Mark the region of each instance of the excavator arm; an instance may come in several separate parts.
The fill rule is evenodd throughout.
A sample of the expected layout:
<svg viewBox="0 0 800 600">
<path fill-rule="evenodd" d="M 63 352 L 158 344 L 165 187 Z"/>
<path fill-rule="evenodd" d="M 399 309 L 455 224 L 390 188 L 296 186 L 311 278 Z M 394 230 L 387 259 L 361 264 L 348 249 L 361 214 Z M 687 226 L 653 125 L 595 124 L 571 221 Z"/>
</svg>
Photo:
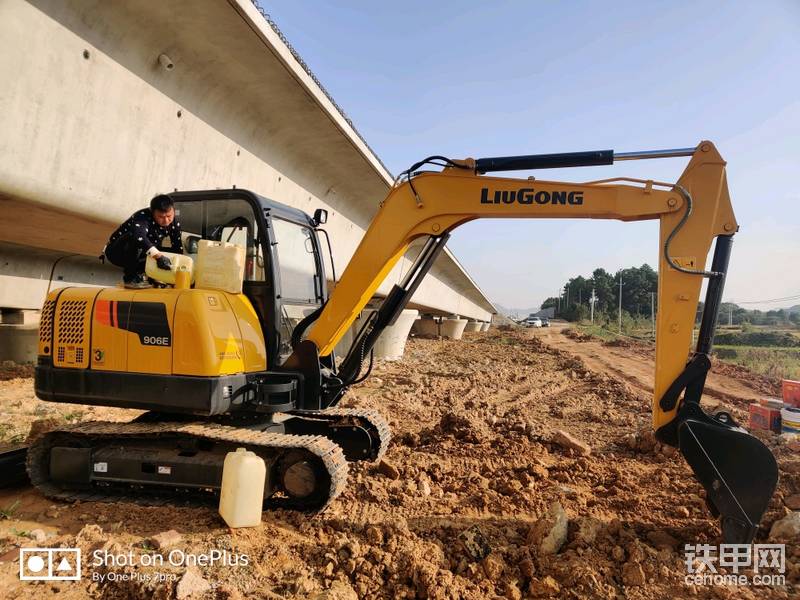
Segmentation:
<svg viewBox="0 0 800 600">
<path fill-rule="evenodd" d="M 634 221 L 659 219 L 659 273 L 653 418 L 655 433 L 662 442 L 679 447 L 707 492 L 710 508 L 721 515 L 723 536 L 730 543 L 751 542 L 777 483 L 777 464 L 765 445 L 741 429 L 727 413 L 708 415 L 700 407 L 733 236 L 738 229 L 728 191 L 724 161 L 712 143 L 704 140 L 694 149 L 617 155 L 610 151 L 456 160 L 436 156 L 416 164 L 401 176 L 389 192 L 324 307 L 299 326 L 300 334 L 307 329 L 305 340 L 296 339 L 295 351 L 283 367 L 304 372 L 306 383 L 304 393 L 308 402 L 326 406 L 335 404 L 350 384 L 358 379 L 364 360 L 383 329 L 395 320 L 446 243 L 449 233 L 461 224 L 480 218 L 580 218 Z M 691 155 L 689 163 L 676 184 L 623 178 L 577 183 L 485 176 L 486 172 L 611 164 L 618 160 Z M 421 252 L 404 280 L 393 288 L 378 311 L 360 332 L 337 372 L 331 357 L 334 348 L 413 241 L 425 238 Z M 693 352 L 689 353 L 703 279 L 709 279 L 698 342 Z M 416 172 L 425 162 L 444 166 L 440 172 Z M 705 268 L 713 240 L 717 241 L 710 269 Z"/>
</svg>

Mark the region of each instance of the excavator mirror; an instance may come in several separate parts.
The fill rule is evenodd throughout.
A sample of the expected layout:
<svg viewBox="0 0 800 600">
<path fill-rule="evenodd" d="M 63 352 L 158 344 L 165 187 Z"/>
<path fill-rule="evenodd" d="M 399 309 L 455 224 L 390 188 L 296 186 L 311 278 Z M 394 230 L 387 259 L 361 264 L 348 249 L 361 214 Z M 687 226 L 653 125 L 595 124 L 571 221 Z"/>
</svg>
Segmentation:
<svg viewBox="0 0 800 600">
<path fill-rule="evenodd" d="M 313 222 L 315 227 L 326 223 L 327 221 L 328 214 L 327 210 L 323 209 L 316 209 L 313 216 Z"/>
</svg>

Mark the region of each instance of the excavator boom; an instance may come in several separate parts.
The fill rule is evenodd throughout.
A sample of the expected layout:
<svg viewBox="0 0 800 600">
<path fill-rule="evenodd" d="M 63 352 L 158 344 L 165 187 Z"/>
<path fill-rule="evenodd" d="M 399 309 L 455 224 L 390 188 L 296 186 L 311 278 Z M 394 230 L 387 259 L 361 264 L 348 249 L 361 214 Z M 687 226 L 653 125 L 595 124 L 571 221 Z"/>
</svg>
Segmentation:
<svg viewBox="0 0 800 600">
<path fill-rule="evenodd" d="M 451 231 L 463 223 L 482 218 L 581 218 L 631 221 L 659 219 L 659 278 L 653 418 L 653 426 L 660 441 L 679 447 L 708 493 L 709 505 L 721 514 L 723 534 L 727 542 L 750 542 L 777 484 L 777 468 L 774 457 L 762 443 L 742 430 L 727 413 L 710 416 L 699 407 L 709 363 L 713 337 L 734 233 L 739 230 L 728 193 L 725 162 L 711 142 L 705 141 L 690 149 L 622 154 L 607 151 L 457 160 L 436 156 L 416 164 L 399 178 L 386 197 L 325 306 L 297 327 L 294 352 L 282 368 L 304 371 L 307 384 L 304 392 L 325 406 L 335 405 L 348 386 L 358 379 L 364 361 L 381 331 L 397 317 L 445 244 Z M 486 176 L 487 172 L 611 164 L 619 160 L 692 156 L 677 184 L 624 178 L 578 183 Z M 381 308 L 358 335 L 336 375 L 320 373 L 321 363 L 336 369 L 330 357 L 334 348 L 410 245 L 421 237 L 427 241 L 406 278 L 392 289 Z M 690 355 L 696 313 L 703 279 L 709 280 L 698 344 Z M 442 171 L 416 171 L 426 163 L 443 166 Z M 710 270 L 705 267 L 713 240 L 717 240 Z"/>
</svg>

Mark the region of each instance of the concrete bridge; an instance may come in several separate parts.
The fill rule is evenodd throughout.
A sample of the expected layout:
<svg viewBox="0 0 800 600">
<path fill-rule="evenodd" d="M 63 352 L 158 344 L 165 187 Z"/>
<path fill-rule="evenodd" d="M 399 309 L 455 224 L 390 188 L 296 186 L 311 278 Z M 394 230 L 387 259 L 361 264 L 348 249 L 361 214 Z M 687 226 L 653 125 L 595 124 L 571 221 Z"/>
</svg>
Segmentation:
<svg viewBox="0 0 800 600">
<path fill-rule="evenodd" d="M 38 309 L 52 275 L 54 285 L 116 283 L 119 274 L 95 260 L 113 228 L 157 193 L 189 189 L 241 187 L 309 212 L 326 207 L 337 272 L 341 274 L 393 180 L 391 174 L 279 33 L 249 0 L 192 0 L 103 2 L 96 0 L 6 0 L 0 4 L 0 74 L 4 83 L 0 92 L 0 307 L 6 315 L 13 309 Z M 413 306 L 423 312 L 488 321 L 495 309 L 452 254 L 445 251 L 413 298 Z M 379 291 L 385 294 L 411 263 L 404 258 Z"/>
</svg>

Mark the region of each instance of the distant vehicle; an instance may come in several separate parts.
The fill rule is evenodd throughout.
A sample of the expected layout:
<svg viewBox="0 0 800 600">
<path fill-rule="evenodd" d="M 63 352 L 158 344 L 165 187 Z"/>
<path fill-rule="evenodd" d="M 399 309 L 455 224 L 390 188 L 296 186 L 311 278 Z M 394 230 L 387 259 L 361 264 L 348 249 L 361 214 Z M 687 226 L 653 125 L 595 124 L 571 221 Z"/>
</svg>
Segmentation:
<svg viewBox="0 0 800 600">
<path fill-rule="evenodd" d="M 548 318 L 545 317 L 541 319 L 541 326 L 544 327 L 550 327 L 550 323 Z"/>
<path fill-rule="evenodd" d="M 534 327 L 541 328 L 543 325 L 542 320 L 538 317 L 530 317 L 525 320 L 525 324 L 530 327 Z"/>
</svg>

